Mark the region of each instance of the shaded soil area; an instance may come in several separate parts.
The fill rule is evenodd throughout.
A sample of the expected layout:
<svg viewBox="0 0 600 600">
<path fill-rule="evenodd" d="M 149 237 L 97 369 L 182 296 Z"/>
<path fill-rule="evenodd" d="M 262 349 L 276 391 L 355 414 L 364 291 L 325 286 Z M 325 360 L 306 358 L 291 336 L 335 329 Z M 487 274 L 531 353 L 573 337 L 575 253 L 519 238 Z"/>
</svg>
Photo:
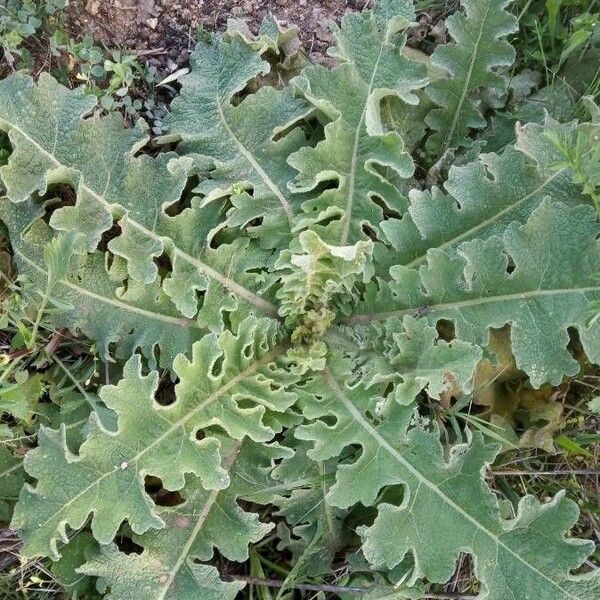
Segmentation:
<svg viewBox="0 0 600 600">
<path fill-rule="evenodd" d="M 109 47 L 122 47 L 145 56 L 147 60 L 161 71 L 170 72 L 187 64 L 189 55 L 195 44 L 196 34 L 201 27 L 211 30 L 223 30 L 229 18 L 240 18 L 246 20 L 252 32 L 257 31 L 263 18 L 270 13 L 283 25 L 298 27 L 300 40 L 309 59 L 316 62 L 329 62 L 325 52 L 333 40 L 327 24 L 332 21 L 339 21 L 343 14 L 349 11 L 361 11 L 369 8 L 373 0 L 79 0 L 70 6 L 70 29 L 80 34 L 89 33 L 93 38 Z M 432 20 L 430 15 L 421 15 L 422 26 L 416 35 L 422 39 L 431 33 Z"/>
</svg>

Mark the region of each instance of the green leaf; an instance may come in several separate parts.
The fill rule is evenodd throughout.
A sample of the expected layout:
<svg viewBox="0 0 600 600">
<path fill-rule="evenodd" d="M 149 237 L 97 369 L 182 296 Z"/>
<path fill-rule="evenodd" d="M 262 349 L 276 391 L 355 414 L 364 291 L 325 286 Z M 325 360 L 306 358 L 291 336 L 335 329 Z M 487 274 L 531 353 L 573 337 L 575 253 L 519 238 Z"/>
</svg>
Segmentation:
<svg viewBox="0 0 600 600">
<path fill-rule="evenodd" d="M 290 156 L 289 161 L 299 172 L 294 182 L 293 190 L 314 195 L 301 206 L 309 215 L 299 220 L 297 228 L 312 226 L 326 242 L 342 246 L 366 238 L 365 232 L 378 232 L 383 213 L 381 205 L 400 212 L 406 208 L 406 199 L 398 179 L 411 177 L 414 169 L 410 155 L 405 151 L 402 139 L 396 131 L 386 131 L 380 111 L 382 99 L 396 97 L 409 104 L 416 105 L 419 99 L 413 92 L 426 84 L 426 71 L 424 65 L 401 54 L 406 37 L 398 34 L 413 16 L 411 3 L 404 0 L 382 2 L 374 13 L 354 13 L 343 16 L 340 29 L 334 29 L 337 46 L 332 53 L 342 63 L 332 70 L 319 66 L 308 67 L 293 82 L 301 94 L 330 121 L 325 127 L 325 139 L 312 148 L 306 146 Z M 322 182 L 334 182 L 336 188 L 317 191 Z"/>
<path fill-rule="evenodd" d="M 287 156 L 306 142 L 304 133 L 293 125 L 310 111 L 308 104 L 295 96 L 291 88 L 280 90 L 264 86 L 238 103 L 233 102 L 235 95 L 243 90 L 255 77 L 268 73 L 270 66 L 260 55 L 267 49 L 264 44 L 252 44 L 236 33 L 229 38 L 203 32 L 199 43 L 190 57 L 192 72 L 181 78 L 181 94 L 174 100 L 171 113 L 166 122 L 170 134 L 168 139 L 180 139 L 179 151 L 183 153 L 200 153 L 214 162 L 210 179 L 203 180 L 195 191 L 203 196 L 203 201 L 207 203 L 230 197 L 231 207 L 228 212 L 227 225 L 234 227 L 247 226 L 256 219 L 261 219 L 260 225 L 247 227 L 248 234 L 259 237 L 261 245 L 271 248 L 289 242 L 297 205 L 290 197 L 288 185 L 295 173 L 286 162 Z M 250 193 L 235 193 L 249 189 Z"/>
<path fill-rule="evenodd" d="M 135 356 L 126 364 L 123 378 L 116 386 L 105 386 L 100 393 L 101 401 L 118 414 L 118 430 L 114 432 L 105 429 L 94 412 L 90 419 L 90 433 L 76 455 L 66 445 L 64 425 L 59 431 L 42 428 L 38 436 L 39 446 L 27 454 L 25 466 L 28 473 L 39 481 L 35 488 L 27 486 L 23 489 L 11 526 L 20 531 L 24 541 L 23 556 L 49 555 L 58 558 L 57 542 L 60 538 L 66 541 L 66 526 L 80 528 L 93 511 L 92 532 L 98 541 L 105 544 L 111 541 L 122 521 L 126 519 L 135 533 L 143 533 L 152 527 L 161 529 L 165 524 L 144 488 L 144 477 L 149 474 L 160 478 L 166 490 L 180 490 L 184 486 L 186 473 L 194 473 L 207 489 L 222 489 L 230 483 L 226 471 L 220 467 L 219 440 L 210 434 L 199 440 L 198 432 L 211 425 L 220 425 L 232 438 L 241 439 L 247 436 L 257 441 L 268 441 L 279 427 L 276 419 L 269 418 L 269 426 L 262 421 L 267 411 L 283 412 L 296 400 L 294 395 L 284 389 L 293 379 L 272 361 L 284 350 L 278 344 L 278 331 L 269 321 L 249 319 L 241 323 L 237 336 L 228 331 L 219 336 L 208 334 L 193 346 L 191 362 L 180 354 L 175 361 L 174 370 L 180 380 L 175 389 L 176 399 L 172 404 L 160 406 L 155 399 L 158 383 L 158 372 L 142 375 L 139 356 Z M 173 459 L 177 456 L 177 469 L 173 470 Z"/>
<path fill-rule="evenodd" d="M 486 446 L 480 433 L 469 434 L 467 443 L 452 447 L 446 457 L 437 426 L 429 427 L 422 422 L 410 427 L 413 411 L 394 402 L 386 407 L 385 420 L 374 417 L 375 400 L 362 386 L 345 383 L 351 375 L 352 363 L 338 362 L 312 386 L 313 400 L 306 399 L 304 414 L 314 422 L 298 428 L 296 436 L 315 442 L 308 455 L 316 461 L 339 455 L 347 447 L 358 444 L 362 451 L 356 461 L 339 466 L 336 483 L 328 495 L 328 502 L 338 506 L 348 506 L 359 501 L 368 505 L 374 503 L 383 485 L 400 484 L 404 491 L 401 504 L 380 503 L 374 525 L 361 529 L 364 554 L 374 567 L 393 569 L 411 551 L 415 564 L 409 584 L 422 576 L 433 582 L 445 582 L 453 575 L 459 552 L 467 551 L 474 556 L 475 575 L 482 584 L 485 598 L 502 600 L 508 597 L 521 597 L 524 589 L 531 597 L 593 600 L 600 588 L 600 579 L 597 575 L 571 576 L 570 571 L 577 568 L 593 550 L 593 543 L 563 537 L 577 520 L 578 507 L 561 493 L 545 506 L 529 495 L 522 499 L 514 519 L 502 519 L 497 499 L 483 479 L 483 469 L 495 459 L 499 446 Z M 336 418 L 335 425 L 329 426 L 321 419 Z M 431 526 L 432 515 L 438 515 L 435 528 Z"/>
<path fill-rule="evenodd" d="M 162 509 L 159 514 L 165 524 L 164 528 L 133 537 L 133 541 L 144 549 L 141 554 L 126 554 L 118 551 L 114 545 L 106 546 L 78 570 L 83 573 L 101 577 L 104 586 L 108 586 L 110 600 L 127 600 L 133 597 L 144 600 L 168 598 L 175 600 L 193 600 L 198 598 L 233 599 L 243 583 L 226 583 L 220 580 L 216 568 L 203 563 L 212 560 L 215 548 L 227 559 L 242 562 L 248 559 L 248 545 L 259 541 L 273 528 L 273 524 L 261 523 L 257 514 L 243 510 L 238 502 L 253 494 L 258 486 L 268 487 L 271 483 L 270 473 L 272 461 L 289 455 L 290 451 L 277 445 L 258 444 L 248 440 L 236 441 L 224 439 L 222 449 L 224 455 L 222 467 L 232 481 L 227 489 L 207 491 L 195 480 L 188 478 L 183 504 Z M 272 493 L 260 498 L 265 503 L 272 499 Z"/>
<path fill-rule="evenodd" d="M 0 521 L 5 522 L 10 519 L 10 506 L 18 497 L 25 480 L 25 473 L 23 469 L 23 461 L 21 457 L 15 456 L 3 443 L 0 447 L 0 489 L 2 490 L 0 494 Z"/>
<path fill-rule="evenodd" d="M 507 227 L 502 237 L 492 237 L 486 240 L 473 240 L 460 245 L 456 254 L 437 250 L 429 250 L 427 264 L 416 270 L 397 265 L 390 270 L 393 280 L 389 284 L 382 281 L 369 286 L 362 304 L 356 314 L 345 321 L 349 324 L 365 323 L 405 314 L 423 313 L 432 324 L 446 318 L 454 323 L 456 337 L 484 346 L 489 343 L 489 329 L 511 323 L 511 342 L 517 366 L 528 374 L 534 388 L 546 382 L 556 385 L 567 375 L 576 375 L 580 366 L 567 349 L 569 341 L 568 327 L 576 327 L 588 358 L 596 364 L 600 360 L 600 323 L 587 327 L 586 308 L 590 302 L 600 297 L 600 284 L 596 276 L 600 268 L 600 249 L 595 211 L 591 207 L 583 205 L 570 207 L 546 199 L 533 213 L 525 225 L 512 224 Z"/>
<path fill-rule="evenodd" d="M 336 297 L 345 292 L 350 296 L 358 275 L 364 270 L 367 260 L 373 249 L 373 244 L 370 240 L 358 242 L 352 246 L 331 246 L 322 241 L 314 231 L 303 231 L 299 236 L 298 240 L 303 251 L 301 254 L 286 250 L 282 251 L 274 268 L 285 272 L 281 279 L 282 284 L 276 295 L 281 303 L 279 313 L 289 324 L 294 325 L 314 312 L 325 317 L 327 311 L 333 319 L 334 313 L 330 304 Z M 320 330 L 305 332 L 309 336 L 316 333 L 320 338 L 329 323 L 324 323 Z"/>
<path fill-rule="evenodd" d="M 182 317 L 157 282 L 148 285 L 132 282 L 125 288 L 120 281 L 113 280 L 106 268 L 105 257 L 100 251 L 89 254 L 77 254 L 72 257 L 69 274 L 56 283 L 52 291 L 52 296 L 61 301 L 65 308 L 45 317 L 49 325 L 59 329 L 65 327 L 74 331 L 80 331 L 96 341 L 101 357 L 111 361 L 110 344 L 117 343 L 117 355 L 128 358 L 138 347 L 151 362 L 155 359 L 155 347 L 160 348 L 160 364 L 167 368 L 172 368 L 173 360 L 178 353 L 188 353 L 193 343 L 205 333 L 198 323 Z M 17 211 L 12 204 L 5 200 L 0 202 L 0 215 L 9 229 L 16 263 L 20 274 L 36 289 L 45 289 L 49 275 L 42 253 L 44 248 L 53 238 L 53 233 L 43 220 L 35 218 L 40 214 L 38 208 L 28 201 L 18 205 Z"/>
<path fill-rule="evenodd" d="M 500 154 L 481 154 L 478 159 L 463 166 L 452 166 L 442 189 L 434 185 L 430 190 L 411 190 L 408 212 L 400 218 L 389 218 L 381 223 L 381 228 L 394 250 L 384 259 L 386 263 L 403 264 L 409 267 L 418 266 L 425 262 L 428 249 L 453 250 L 461 243 L 474 239 L 486 239 L 495 235 L 501 235 L 512 221 L 525 222 L 536 207 L 548 196 L 555 200 L 572 204 L 584 202 L 581 191 L 572 181 L 571 171 L 567 168 L 557 169 L 555 165 L 561 154 L 549 144 L 546 137 L 548 130 L 560 136 L 571 135 L 576 123 L 562 125 L 548 118 L 543 126 L 529 124 L 518 128 L 516 146 L 509 146 Z"/>
<path fill-rule="evenodd" d="M 480 347 L 457 340 L 450 343 L 438 339 L 437 330 L 428 324 L 426 319 L 418 319 L 407 315 L 402 319 L 397 317 L 367 326 L 344 329 L 341 333 L 349 339 L 337 338 L 334 331 L 328 337 L 334 347 L 343 348 L 348 356 L 353 356 L 355 376 L 368 388 L 381 383 L 394 383 L 392 397 L 401 405 L 410 405 L 420 392 L 426 389 L 428 396 L 445 404 L 458 392 L 469 393 L 472 389 L 471 379 L 482 354 Z"/>
<path fill-rule="evenodd" d="M 110 241 L 109 248 L 126 260 L 129 279 L 148 285 L 158 281 L 158 270 L 153 258 L 164 253 L 172 260 L 196 269 L 206 282 L 202 288 L 213 286 L 219 289 L 208 296 L 231 296 L 230 304 L 241 305 L 248 315 L 248 306 L 275 317 L 277 308 L 235 278 L 237 270 L 222 266 L 210 245 L 210 234 L 222 221 L 221 211 L 214 206 L 203 209 L 197 200 L 177 215 L 171 217 L 167 211 L 176 209 L 194 161 L 191 157 L 178 158 L 172 153 L 161 154 L 156 158 L 136 154 L 148 140 L 146 128 L 140 121 L 134 129 L 125 129 L 120 116 L 113 114 L 106 117 L 86 116 L 94 108 L 95 100 L 80 90 L 68 90 L 44 73 L 36 85 L 29 77 L 17 73 L 0 82 L 0 129 L 8 132 L 13 151 L 8 162 L 0 171 L 9 199 L 15 203 L 23 203 L 32 193 L 45 194 L 50 186 L 60 183 L 70 184 L 76 193 L 76 205 L 60 207 L 51 214 L 50 224 L 53 229 L 83 233 L 85 250 L 93 251 L 116 219 L 122 233 Z M 3 208 L 3 220 L 19 221 L 21 208 L 17 205 Z M 191 281 L 191 293 L 200 286 L 197 278 Z M 211 322 L 211 329 L 222 329 L 222 322 Z M 185 304 L 186 313 L 191 314 L 189 298 Z M 13 231 L 10 238 L 16 241 L 17 231 Z"/>
<path fill-rule="evenodd" d="M 427 141 L 427 149 L 438 158 L 449 148 L 468 145 L 467 137 L 470 129 L 485 127 L 486 122 L 473 101 L 473 94 L 482 89 L 503 93 L 507 87 L 507 79 L 497 72 L 500 67 L 508 67 L 514 62 L 515 50 L 504 38 L 517 30 L 516 18 L 504 10 L 511 0 L 460 0 L 465 12 L 456 12 L 445 21 L 454 42 L 437 46 L 431 58 L 433 64 L 447 72 L 447 77 L 433 81 L 427 89 L 428 96 L 439 106 L 427 115 L 426 122 L 434 132 Z"/>
</svg>

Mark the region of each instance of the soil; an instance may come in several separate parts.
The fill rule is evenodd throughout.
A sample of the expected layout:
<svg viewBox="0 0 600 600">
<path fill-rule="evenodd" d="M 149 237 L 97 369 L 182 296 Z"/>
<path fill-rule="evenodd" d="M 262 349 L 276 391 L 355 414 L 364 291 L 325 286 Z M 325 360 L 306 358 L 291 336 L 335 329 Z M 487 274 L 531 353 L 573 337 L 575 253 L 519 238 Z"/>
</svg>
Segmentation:
<svg viewBox="0 0 600 600">
<path fill-rule="evenodd" d="M 211 30 L 223 30 L 229 18 L 241 18 L 246 20 L 252 32 L 257 31 L 264 16 L 270 13 L 285 26 L 301 25 L 299 35 L 305 49 L 312 59 L 323 63 L 325 51 L 333 39 L 326 25 L 330 20 L 339 20 L 346 11 L 366 9 L 372 0 L 78 0 L 70 10 L 70 29 L 83 33 L 89 33 L 93 38 L 109 47 L 121 47 L 139 53 L 157 66 L 161 71 L 170 72 L 187 64 L 189 54 L 194 47 L 197 30 L 201 27 Z"/>
<path fill-rule="evenodd" d="M 71 30 L 81 34 L 88 33 L 95 39 L 110 48 L 119 47 L 138 53 L 165 74 L 187 65 L 190 52 L 194 47 L 197 30 L 201 27 L 211 30 L 223 30 L 229 18 L 240 18 L 246 20 L 252 32 L 257 31 L 264 16 L 270 13 L 284 26 L 297 26 L 304 51 L 312 62 L 330 63 L 326 51 L 333 39 L 328 28 L 329 21 L 338 21 L 348 11 L 361 11 L 369 8 L 373 0 L 79 0 L 71 4 L 69 16 Z M 422 25 L 421 30 L 414 33 L 420 40 L 431 33 L 431 16 L 421 15 Z"/>
</svg>

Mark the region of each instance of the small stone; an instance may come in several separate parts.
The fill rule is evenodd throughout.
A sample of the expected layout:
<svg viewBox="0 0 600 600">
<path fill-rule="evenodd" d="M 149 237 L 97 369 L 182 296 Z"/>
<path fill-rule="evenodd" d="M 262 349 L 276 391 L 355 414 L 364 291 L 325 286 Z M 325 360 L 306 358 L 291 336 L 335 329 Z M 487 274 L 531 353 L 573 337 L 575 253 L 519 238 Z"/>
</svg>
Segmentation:
<svg viewBox="0 0 600 600">
<path fill-rule="evenodd" d="M 128 463 L 124 461 L 125 462 L 122 462 L 120 466 L 121 470 L 125 470 L 127 468 L 128 464 Z"/>
<path fill-rule="evenodd" d="M 98 0 L 89 0 L 86 6 L 86 11 L 93 16 L 97 15 L 100 7 L 100 1 Z"/>
<path fill-rule="evenodd" d="M 154 17 L 147 19 L 145 22 L 148 27 L 154 30 L 157 27 L 158 23 L 158 18 Z"/>
</svg>

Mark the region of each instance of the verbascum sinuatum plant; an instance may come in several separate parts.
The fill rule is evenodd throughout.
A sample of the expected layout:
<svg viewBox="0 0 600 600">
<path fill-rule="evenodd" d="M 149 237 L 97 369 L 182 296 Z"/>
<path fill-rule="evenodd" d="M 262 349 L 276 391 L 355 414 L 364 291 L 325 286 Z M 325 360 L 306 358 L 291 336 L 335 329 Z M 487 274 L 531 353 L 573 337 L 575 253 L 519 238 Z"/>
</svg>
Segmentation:
<svg viewBox="0 0 600 600">
<path fill-rule="evenodd" d="M 578 519 L 579 507 L 562 492 L 543 502 L 529 494 L 510 503 L 485 475 L 503 448 L 477 428 L 447 429 L 437 411 L 472 393 L 475 368 L 489 352 L 490 331 L 508 326 L 513 362 L 535 388 L 557 384 L 579 372 L 580 362 L 568 346 L 575 331 L 588 362 L 600 364 L 600 321 L 590 323 L 585 309 L 600 298 L 600 246 L 595 208 L 550 139 L 576 131 L 577 123 L 518 123 L 514 142 L 491 154 L 479 134 L 489 121 L 481 100 L 485 93 L 506 94 L 514 51 L 507 38 L 517 29 L 506 0 L 466 0 L 447 23 L 450 40 L 428 57 L 415 57 L 404 46 L 415 15 L 411 0 L 379 0 L 370 11 L 348 14 L 334 28 L 333 67 L 310 65 L 281 85 L 260 85 L 277 60 L 277 32 L 251 39 L 235 27 L 222 34 L 203 32 L 167 121 L 168 134 L 152 142 L 143 121 L 128 129 L 118 115 L 99 116 L 94 98 L 42 74 L 37 81 L 17 72 L 0 82 L 0 130 L 8 134 L 12 151 L 0 174 L 5 191 L 0 206 L 20 279 L 41 290 L 52 280 L 52 296 L 61 308 L 48 315 L 52 327 L 91 339 L 101 360 L 120 367 L 120 379 L 99 387 L 95 409 L 74 427 L 69 420 L 38 428 L 37 442 L 23 460 L 0 447 L 2 497 L 17 498 L 11 525 L 23 541 L 22 558 L 60 560 L 79 539 L 86 540 L 73 569 L 109 600 L 222 600 L 246 597 L 239 567 L 266 538 L 293 557 L 294 577 L 303 580 L 329 573 L 333 560 L 351 554 L 372 597 L 419 598 L 428 585 L 448 582 L 461 552 L 471 555 L 480 600 L 597 600 L 600 596 L 600 571 L 581 570 L 594 545 L 569 534 Z M 455 159 L 441 179 L 429 186 L 422 173 L 451 151 Z M 44 250 L 52 243 L 68 250 L 68 263 L 56 273 Z M 418 114 L 425 124 L 417 132 L 411 120 Z M 158 482 L 163 496 L 152 493 L 148 481 Z"/>
</svg>

